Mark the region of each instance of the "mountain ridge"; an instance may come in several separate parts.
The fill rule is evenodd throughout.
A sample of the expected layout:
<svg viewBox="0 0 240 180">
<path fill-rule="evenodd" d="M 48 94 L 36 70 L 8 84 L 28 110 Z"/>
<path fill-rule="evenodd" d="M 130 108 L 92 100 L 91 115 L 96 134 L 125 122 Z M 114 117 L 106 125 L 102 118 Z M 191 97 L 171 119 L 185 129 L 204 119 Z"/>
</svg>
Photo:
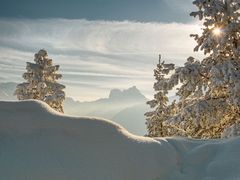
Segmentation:
<svg viewBox="0 0 240 180">
<path fill-rule="evenodd" d="M 117 122 L 123 126 L 131 132 L 140 135 L 145 135 L 147 132 L 146 128 L 145 121 L 144 113 L 149 110 L 146 104 L 147 98 L 139 91 L 135 85 L 129 88 L 124 90 L 116 89 L 112 89 L 109 94 L 109 96 L 105 98 L 101 98 L 94 101 L 86 102 L 75 101 L 75 100 L 71 98 L 67 98 L 64 105 L 65 113 L 70 115 L 83 116 L 90 116 L 99 117 L 112 120 L 112 121 Z M 124 121 L 119 120 L 121 117 L 129 117 Z M 136 126 L 132 125 L 135 124 Z"/>
</svg>

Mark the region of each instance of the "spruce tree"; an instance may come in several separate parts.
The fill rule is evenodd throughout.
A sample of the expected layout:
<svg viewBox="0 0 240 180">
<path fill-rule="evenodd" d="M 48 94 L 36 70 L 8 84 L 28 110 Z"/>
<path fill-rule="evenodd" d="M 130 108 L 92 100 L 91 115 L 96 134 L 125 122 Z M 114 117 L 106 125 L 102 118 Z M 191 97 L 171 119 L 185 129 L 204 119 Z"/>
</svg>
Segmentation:
<svg viewBox="0 0 240 180">
<path fill-rule="evenodd" d="M 146 103 L 152 108 L 155 110 L 145 113 L 146 119 L 146 123 L 148 131 L 148 136 L 152 137 L 161 136 L 167 136 L 167 134 L 171 134 L 172 127 L 166 127 L 166 125 L 163 129 L 163 121 L 168 118 L 169 118 L 170 115 L 168 105 L 168 95 L 167 97 L 168 92 L 166 87 L 168 84 L 167 85 L 168 79 L 164 77 L 169 74 L 170 71 L 174 70 L 174 64 L 167 64 L 163 61 L 162 63 L 161 61 L 161 55 L 159 55 L 159 62 L 157 65 L 156 69 L 154 69 L 154 74 L 156 82 L 155 82 L 153 87 L 156 93 L 154 95 L 154 99 Z"/>
<path fill-rule="evenodd" d="M 158 83 L 158 89 L 162 89 L 167 92 L 173 89 L 176 85 L 180 85 L 176 93 L 179 97 L 179 101 L 170 104 L 164 109 L 170 109 L 171 114 L 167 113 L 164 119 L 158 118 L 159 123 L 161 121 L 160 132 L 165 132 L 162 130 L 171 127 L 174 133 L 165 133 L 161 136 L 177 135 L 181 135 L 198 138 L 214 138 L 235 136 L 240 134 L 240 57 L 240 21 L 239 23 L 240 15 L 239 11 L 240 7 L 240 0 L 196 0 L 192 3 L 197 6 L 198 11 L 191 13 L 191 16 L 197 17 L 203 22 L 202 35 L 195 34 L 190 35 L 196 39 L 197 45 L 193 51 L 203 50 L 206 57 L 200 61 L 190 56 L 183 67 L 177 67 L 164 84 Z M 151 135 L 152 128 L 148 133 Z M 159 113 L 157 108 L 155 113 Z"/>
<path fill-rule="evenodd" d="M 34 59 L 35 63 L 27 62 L 27 67 L 26 65 L 27 72 L 23 73 L 23 77 L 27 82 L 22 83 L 18 85 L 17 85 L 16 89 L 15 94 L 19 100 L 34 99 L 40 100 L 45 102 L 54 109 L 59 112 L 63 112 L 63 102 L 65 99 L 65 94 L 63 90 L 65 86 L 56 82 L 56 81 L 62 77 L 62 75 L 57 73 L 59 69 L 59 65 L 53 65 L 52 61 L 53 60 L 48 58 L 48 54 L 46 50 L 42 49 L 37 53 L 36 52 L 35 57 Z"/>
</svg>

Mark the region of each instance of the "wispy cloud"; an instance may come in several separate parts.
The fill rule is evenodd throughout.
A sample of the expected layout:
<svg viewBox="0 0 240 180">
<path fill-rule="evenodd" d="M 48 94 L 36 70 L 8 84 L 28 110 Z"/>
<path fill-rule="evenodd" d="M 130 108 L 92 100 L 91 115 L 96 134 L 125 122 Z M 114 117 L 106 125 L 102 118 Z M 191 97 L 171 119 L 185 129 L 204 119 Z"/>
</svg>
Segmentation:
<svg viewBox="0 0 240 180">
<path fill-rule="evenodd" d="M 104 96 L 112 88 L 127 88 L 128 86 L 135 85 L 141 89 L 145 94 L 151 94 L 153 81 L 153 69 L 158 60 L 158 55 L 160 52 L 167 61 L 176 63 L 179 65 L 183 63 L 188 56 L 193 55 L 201 57 L 201 54 L 193 54 L 192 50 L 196 43 L 189 37 L 189 34 L 199 32 L 200 28 L 195 24 L 181 24 L 173 23 L 169 24 L 155 23 L 144 23 L 125 21 L 120 22 L 116 21 L 97 21 L 77 20 L 55 19 L 41 19 L 37 20 L 19 19 L 0 19 L 0 69 L 5 70 L 0 72 L 1 77 L 5 77 L 5 81 L 21 81 L 21 75 L 24 70 L 26 61 L 33 61 L 33 56 L 39 49 L 44 48 L 48 50 L 50 56 L 56 64 L 60 64 L 61 72 L 64 75 L 63 82 L 67 84 L 67 92 L 69 96 L 74 96 L 80 100 L 93 99 Z"/>
</svg>

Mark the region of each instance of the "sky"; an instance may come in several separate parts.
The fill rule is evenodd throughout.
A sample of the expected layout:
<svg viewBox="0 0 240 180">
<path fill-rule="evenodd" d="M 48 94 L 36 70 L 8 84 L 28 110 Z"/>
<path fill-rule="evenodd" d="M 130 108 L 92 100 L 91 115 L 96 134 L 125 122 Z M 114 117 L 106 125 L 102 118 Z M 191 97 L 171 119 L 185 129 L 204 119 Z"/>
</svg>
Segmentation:
<svg viewBox="0 0 240 180">
<path fill-rule="evenodd" d="M 175 63 L 179 66 L 183 64 L 188 56 L 194 56 L 198 58 L 202 57 L 202 53 L 194 53 L 193 49 L 196 44 L 189 36 L 192 33 L 200 33 L 200 28 L 199 23 L 189 16 L 189 13 L 194 10 L 191 0 L 88 0 L 44 0 L 46 1 L 26 0 L 21 1 L 15 0 L 0 1 L 0 82 L 23 82 L 22 74 L 25 72 L 26 62 L 33 62 L 34 53 L 43 48 L 47 50 L 50 58 L 52 58 L 54 63 L 60 65 L 60 71 L 63 75 L 61 82 L 66 85 L 66 95 L 81 101 L 89 101 L 108 96 L 110 90 L 116 88 L 125 89 L 135 85 L 145 95 L 150 98 L 153 94 L 153 85 L 154 81 L 153 70 L 158 61 L 158 54 L 161 53 L 165 61 Z"/>
</svg>

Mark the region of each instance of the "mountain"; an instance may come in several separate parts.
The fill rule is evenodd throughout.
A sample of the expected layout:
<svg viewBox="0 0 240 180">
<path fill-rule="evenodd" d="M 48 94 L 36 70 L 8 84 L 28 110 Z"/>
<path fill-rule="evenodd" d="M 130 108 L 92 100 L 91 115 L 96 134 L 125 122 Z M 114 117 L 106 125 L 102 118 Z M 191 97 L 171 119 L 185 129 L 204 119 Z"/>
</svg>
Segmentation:
<svg viewBox="0 0 240 180">
<path fill-rule="evenodd" d="M 98 118 L 74 117 L 61 114 L 53 110 L 46 104 L 40 101 L 0 102 L 0 174 L 0 180 L 237 180 L 240 176 L 240 158 L 239 154 L 240 142 L 240 137 L 228 139 L 200 140 L 173 137 L 171 138 L 152 138 L 137 136 L 130 133 L 122 127 L 115 123 Z"/>
<path fill-rule="evenodd" d="M 150 110 L 149 106 L 145 103 L 141 103 L 143 104 L 140 104 L 127 108 L 124 109 L 113 116 L 112 120 L 117 123 L 122 125 L 124 127 L 129 131 L 139 135 L 143 135 L 147 134 L 146 126 L 145 124 L 146 120 L 144 114 Z"/>
<path fill-rule="evenodd" d="M 145 96 L 138 90 L 136 86 L 134 86 L 130 88 L 125 90 L 114 89 L 110 91 L 109 97 L 108 99 L 112 101 L 131 102 L 145 101 L 147 100 Z"/>
<path fill-rule="evenodd" d="M 64 105 L 65 109 L 65 113 L 75 115 L 94 116 L 98 116 L 99 117 L 111 119 L 115 114 L 126 108 L 134 106 L 138 104 L 141 104 L 146 102 L 147 100 L 145 96 L 141 94 L 141 92 L 134 86 L 130 88 L 125 90 L 114 89 L 110 91 L 109 96 L 108 98 L 102 98 L 95 101 L 89 102 L 83 102 L 75 101 L 71 98 L 67 98 Z"/>
<path fill-rule="evenodd" d="M 147 111 L 146 103 L 147 99 L 137 88 L 138 87 L 134 86 L 128 89 L 124 90 L 115 89 L 111 90 L 108 97 L 99 99 L 95 101 L 89 102 L 83 102 L 75 101 L 71 98 L 67 98 L 64 104 L 65 113 L 70 115 L 81 116 L 91 116 L 105 118 L 117 122 L 126 128 L 131 132 L 140 135 L 146 134 L 146 129 L 144 113 Z M 124 120 L 126 121 L 120 121 L 121 117 L 129 117 Z"/>
</svg>

